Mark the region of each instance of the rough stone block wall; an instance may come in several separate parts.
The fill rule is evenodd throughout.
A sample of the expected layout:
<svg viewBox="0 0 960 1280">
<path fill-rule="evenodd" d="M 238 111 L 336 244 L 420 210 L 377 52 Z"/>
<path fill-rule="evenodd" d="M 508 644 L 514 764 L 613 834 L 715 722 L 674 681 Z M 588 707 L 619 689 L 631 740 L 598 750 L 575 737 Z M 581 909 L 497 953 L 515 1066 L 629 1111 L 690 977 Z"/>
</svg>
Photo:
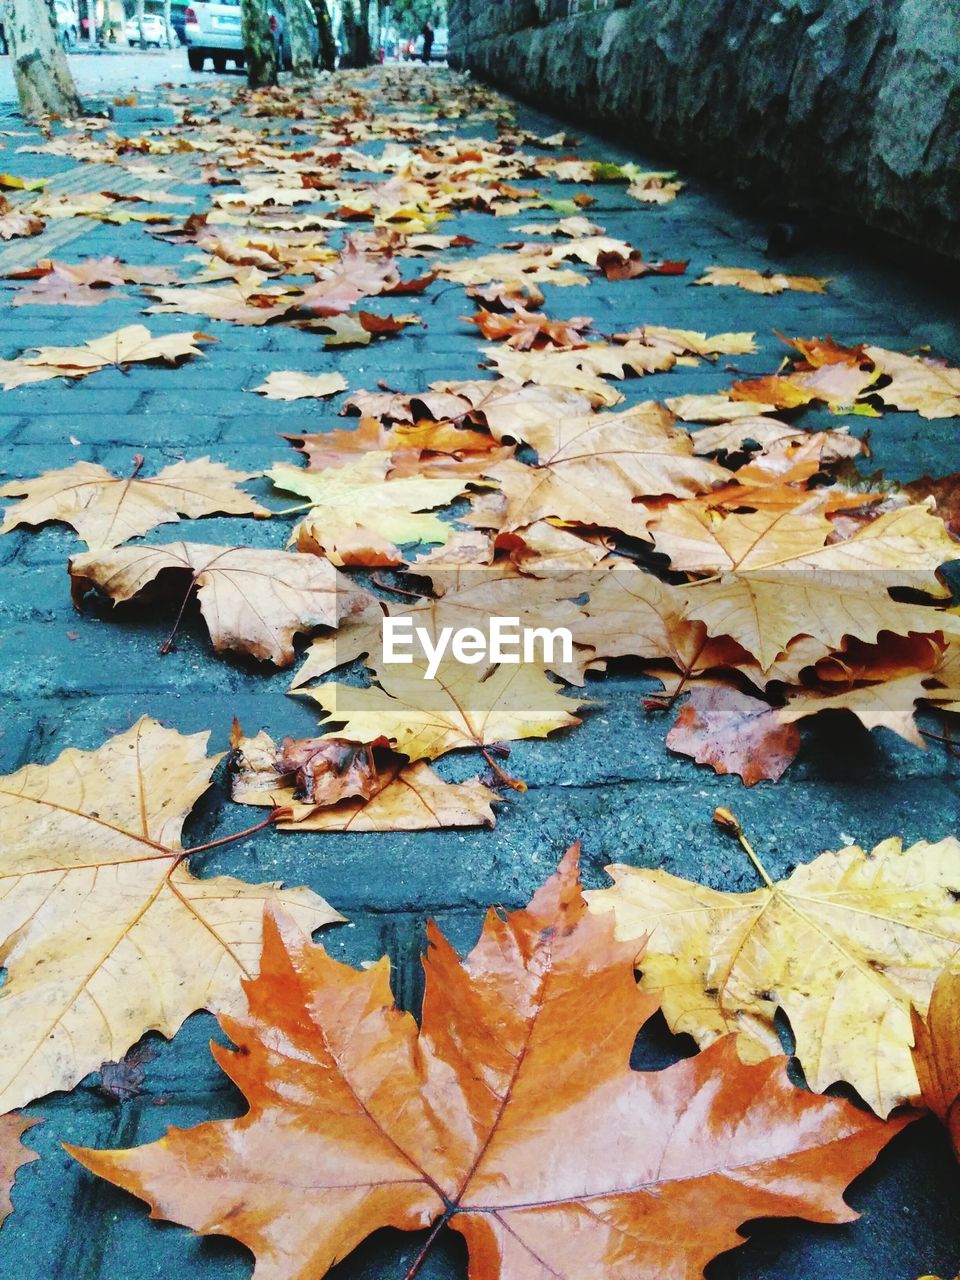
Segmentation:
<svg viewBox="0 0 960 1280">
<path fill-rule="evenodd" d="M 657 150 L 691 169 L 767 193 L 785 207 L 813 207 L 903 238 L 941 254 L 960 260 L 960 3 L 956 0 L 637 0 L 569 13 L 571 0 L 449 0 L 451 62 L 545 107 L 615 131 L 643 151 Z"/>
</svg>

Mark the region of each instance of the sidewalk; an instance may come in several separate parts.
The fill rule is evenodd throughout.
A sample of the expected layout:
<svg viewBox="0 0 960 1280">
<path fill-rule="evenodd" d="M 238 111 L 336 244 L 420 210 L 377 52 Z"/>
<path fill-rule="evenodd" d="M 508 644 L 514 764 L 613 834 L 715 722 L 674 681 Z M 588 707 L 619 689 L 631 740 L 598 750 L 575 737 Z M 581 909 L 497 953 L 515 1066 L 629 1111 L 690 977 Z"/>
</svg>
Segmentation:
<svg viewBox="0 0 960 1280">
<path fill-rule="evenodd" d="M 802 754 L 781 782 L 748 788 L 663 748 L 664 719 L 636 711 L 657 683 L 626 662 L 585 691 L 600 702 L 574 733 L 513 743 L 508 766 L 530 789 L 506 796 L 494 829 L 362 835 L 287 836 L 271 830 L 207 854 L 197 872 L 309 885 L 350 920 L 322 938 L 333 955 L 356 964 L 388 953 L 400 1003 L 419 1009 L 424 922 L 433 917 L 460 950 L 474 942 L 487 905 L 524 903 L 572 841 L 583 839 L 585 881 L 598 887 L 611 860 L 662 868 L 721 888 L 753 889 L 756 876 L 710 817 L 718 804 L 734 810 L 773 875 L 851 841 L 868 848 L 888 836 L 934 840 L 958 830 L 958 762 L 935 744 L 922 752 L 885 730 L 868 733 L 852 721 L 807 721 Z M 424 391 L 433 381 L 477 378 L 484 338 L 459 318 L 476 309 L 462 287 L 437 279 L 422 296 L 373 298 L 371 311 L 419 313 L 425 324 L 365 347 L 323 347 L 322 335 L 287 325 L 245 327 L 189 314 L 142 315 L 150 301 L 136 285 L 114 290 L 97 307 L 5 306 L 0 312 L 0 359 L 42 345 L 79 343 L 142 322 L 156 335 L 197 329 L 219 340 L 176 369 L 150 364 L 0 392 L 1 481 L 89 460 L 125 476 L 142 453 L 146 475 L 182 458 L 204 457 L 250 473 L 301 459 L 279 435 L 356 425 L 336 412 L 343 399 L 278 402 L 251 393 L 273 371 L 341 372 L 350 391 Z M 583 189 L 596 199 L 583 213 L 652 261 L 690 259 L 686 274 L 610 282 L 593 273 L 587 287 L 542 285 L 551 319 L 588 315 L 605 335 L 649 324 L 716 333 L 755 331 L 758 351 L 615 383 L 632 403 L 720 391 L 735 378 L 775 372 L 785 350 L 774 331 L 907 350 L 927 344 L 960 363 L 960 332 L 954 296 L 910 279 L 909 265 L 858 259 L 821 238 L 779 262 L 763 254 L 769 229 L 719 193 L 689 182 L 671 204 L 641 205 L 621 185 L 545 182 L 535 184 L 551 199 L 566 201 Z M 54 759 L 67 745 L 91 749 L 145 713 L 185 733 L 212 729 L 211 750 L 226 750 L 234 716 L 250 734 L 265 727 L 276 740 L 316 733 L 312 704 L 286 696 L 291 672 L 214 653 L 197 611 L 189 613 L 173 653 L 157 655 L 173 620 L 170 611 L 142 604 L 117 617 L 105 602 L 73 611 L 64 565 L 83 545 L 60 524 L 0 537 L 0 688 L 4 701 L 0 772 Z M 103 1095 L 95 1080 L 29 1108 L 47 1122 L 29 1135 L 42 1159 L 19 1173 L 13 1214 L 0 1232 L 0 1274 L 21 1280 L 127 1280 L 172 1274 L 187 1280 L 242 1280 L 252 1268 L 241 1246 L 150 1223 L 142 1206 L 87 1174 L 60 1149 L 61 1141 L 117 1148 L 157 1138 L 166 1128 L 239 1112 L 239 1100 L 206 1051 L 215 1020 L 195 1015 L 169 1045 L 153 1036 L 143 1095 L 121 1107 Z M 843 1227 L 764 1223 L 746 1247 L 711 1265 L 711 1280 L 914 1280 L 923 1273 L 954 1275 L 960 1255 L 956 1167 L 936 1126 L 922 1120 L 894 1142 L 848 1196 L 867 1217 Z M 217 154 L 190 150 L 148 159 L 163 171 L 138 176 L 114 165 L 18 149 L 42 141 L 34 130 L 7 119 L 0 170 L 50 180 L 52 191 L 126 193 L 149 186 L 194 202 L 165 206 L 178 222 L 230 187 L 204 185 L 202 170 Z M 67 262 L 110 254 L 137 265 L 193 271 L 183 258 L 196 249 L 155 238 L 141 222 L 119 225 L 81 217 L 49 222 L 45 235 L 0 246 L 0 274 L 50 255 Z M 860 468 L 902 481 L 957 469 L 956 419 L 926 421 L 911 413 L 837 419 L 823 411 L 823 425 L 870 431 L 871 456 Z M 241 89 L 239 78 L 191 80 L 189 87 L 161 88 L 170 60 L 157 57 L 143 67 L 138 106 L 164 103 L 258 133 L 295 151 L 312 142 L 310 119 L 247 116 L 224 97 Z M 433 228 L 477 243 L 443 253 L 446 260 L 491 254 L 527 224 L 555 222 L 557 213 L 542 207 L 503 217 L 467 210 Z M 156 528 L 147 540 L 285 546 L 288 523 L 214 517 Z M 831 278 L 828 293 L 761 296 L 734 289 L 688 287 L 714 264 Z M 408 1237 L 382 1231 L 332 1273 L 335 1280 L 400 1277 L 415 1251 Z M 441 113 L 451 73 L 410 66 L 386 74 L 439 85 L 439 117 L 412 92 L 418 118 L 468 138 L 496 136 L 493 104 L 449 121 Z M 247 825 L 220 787 L 188 821 L 189 844 L 199 844 Z M 419 1274 L 430 1280 L 461 1280 L 466 1252 L 448 1238 Z M 181 123 L 173 132 L 121 118 L 111 127 L 132 137 L 202 140 L 210 126 Z M 658 166 L 577 129 L 581 158 Z M 571 126 L 516 106 L 516 126 L 544 138 Z M 665 1029 L 645 1050 L 648 1064 L 676 1056 Z M 460 779 L 484 767 L 472 753 L 437 770 Z M 262 477 L 244 488 L 275 507 L 276 493 Z M 406 258 L 406 277 L 426 271 L 428 259 Z M 385 73 L 372 72 L 364 83 L 375 100 Z M 24 281 L 4 280 L 5 303 Z M 359 147 L 378 154 L 378 138 Z"/>
</svg>

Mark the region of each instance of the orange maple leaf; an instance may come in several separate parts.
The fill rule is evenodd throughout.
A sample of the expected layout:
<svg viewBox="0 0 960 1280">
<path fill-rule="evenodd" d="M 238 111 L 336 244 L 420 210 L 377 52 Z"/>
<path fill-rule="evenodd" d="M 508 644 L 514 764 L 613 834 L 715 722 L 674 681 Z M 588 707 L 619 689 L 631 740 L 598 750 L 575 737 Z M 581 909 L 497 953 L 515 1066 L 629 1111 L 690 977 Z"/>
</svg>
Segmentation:
<svg viewBox="0 0 960 1280">
<path fill-rule="evenodd" d="M 405 1275 L 413 1280 L 443 1224 L 465 1236 L 474 1276 L 534 1280 L 549 1274 L 608 1280 L 661 1280 L 668 1273 L 694 1276 L 714 1256 L 743 1242 L 737 1227 L 755 1217 L 786 1216 L 841 1223 L 855 1217 L 841 1191 L 910 1117 L 885 1124 L 848 1103 L 804 1092 L 790 1085 L 782 1057 L 745 1067 L 730 1038 L 663 1071 L 639 1072 L 629 1066 L 636 1030 L 656 1006 L 634 981 L 635 944 L 617 943 L 608 917 L 585 911 L 574 848 L 526 909 L 506 915 L 490 910 L 479 943 L 463 963 L 437 928 L 431 926 L 422 1027 L 392 1005 L 387 959 L 360 973 L 336 961 L 283 918 L 267 917 L 260 978 L 245 984 L 250 1013 L 221 1021 L 237 1051 L 214 1045 L 212 1053 L 250 1101 L 246 1116 L 178 1130 L 145 1147 L 113 1152 L 68 1148 L 86 1167 L 152 1203 L 154 1216 L 178 1221 L 203 1234 L 230 1234 L 252 1250 L 264 1280 L 317 1280 L 377 1228 L 433 1229 Z"/>
</svg>

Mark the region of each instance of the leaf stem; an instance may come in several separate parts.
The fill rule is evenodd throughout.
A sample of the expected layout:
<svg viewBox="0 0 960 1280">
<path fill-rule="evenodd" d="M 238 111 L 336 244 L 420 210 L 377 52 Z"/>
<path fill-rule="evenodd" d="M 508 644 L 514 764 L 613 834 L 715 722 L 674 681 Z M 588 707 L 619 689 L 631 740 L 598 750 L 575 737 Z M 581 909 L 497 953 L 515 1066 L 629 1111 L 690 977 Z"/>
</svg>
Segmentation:
<svg viewBox="0 0 960 1280">
<path fill-rule="evenodd" d="M 275 516 L 282 516 L 313 508 L 316 504 L 312 502 L 306 502 L 286 508 L 273 510 L 268 511 L 267 515 L 260 517 L 264 519 Z"/>
<path fill-rule="evenodd" d="M 942 744 L 947 748 L 948 754 L 956 758 L 960 756 L 960 748 L 951 735 L 950 736 L 949 727 L 946 735 L 936 733 L 928 730 L 920 729 L 920 732 L 923 737 Z"/>
<path fill-rule="evenodd" d="M 197 575 L 194 574 L 186 591 L 172 629 L 165 641 L 161 644 L 158 651 L 161 655 L 165 655 L 172 651 L 177 633 L 181 624 L 186 606 L 197 583 Z"/>
<path fill-rule="evenodd" d="M 774 883 L 759 858 L 750 842 L 747 838 L 739 821 L 731 811 L 722 807 L 715 810 L 713 816 L 713 821 L 725 831 L 735 837 L 748 856 L 768 888 L 774 888 Z"/>
<path fill-rule="evenodd" d="M 433 1245 L 440 1231 L 452 1214 L 452 1209 L 448 1209 L 435 1223 L 427 1239 L 404 1276 L 402 1280 L 414 1280 Z"/>
<path fill-rule="evenodd" d="M 417 600 L 421 599 L 423 593 L 414 592 L 385 582 L 378 574 L 371 574 L 371 582 L 375 585 L 385 590 Z"/>
<path fill-rule="evenodd" d="M 261 821 L 245 829 L 200 845 L 191 847 L 184 850 L 181 856 L 185 857 L 223 845 L 255 833 L 271 824 L 289 810 L 279 806 L 272 809 L 268 815 Z"/>
<path fill-rule="evenodd" d="M 519 792 L 527 792 L 527 784 L 520 779 L 514 777 L 505 772 L 496 762 L 485 747 L 481 747 L 481 753 L 492 770 L 507 787 Z"/>
</svg>

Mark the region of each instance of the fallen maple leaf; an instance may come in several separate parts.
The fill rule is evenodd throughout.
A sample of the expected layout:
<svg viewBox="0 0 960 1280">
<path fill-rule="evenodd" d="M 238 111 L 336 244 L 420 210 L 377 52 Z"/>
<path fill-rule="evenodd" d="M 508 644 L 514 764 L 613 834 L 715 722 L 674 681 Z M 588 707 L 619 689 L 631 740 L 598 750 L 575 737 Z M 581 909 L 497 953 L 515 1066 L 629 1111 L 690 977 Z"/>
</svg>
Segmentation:
<svg viewBox="0 0 960 1280">
<path fill-rule="evenodd" d="M 742 1060 L 755 1063 L 781 1051 L 774 1017 L 780 1008 L 789 1019 L 807 1081 L 816 1091 L 846 1079 L 881 1116 L 918 1095 L 918 1082 L 912 1059 L 911 1009 L 926 1010 L 938 973 L 954 962 L 960 940 L 960 922 L 953 891 L 960 875 L 960 842 L 918 843 L 903 851 L 900 841 L 891 837 L 869 853 L 855 846 L 824 853 L 776 884 L 762 871 L 766 887 L 742 894 L 715 890 L 656 870 L 619 866 L 607 868 L 615 886 L 588 894 L 591 911 L 614 911 L 620 939 L 650 940 L 642 960 L 641 986 L 660 995 L 670 1029 L 692 1035 L 702 1047 L 729 1033 L 737 1033 Z"/>
<path fill-rule="evenodd" d="M 935 504 L 935 512 L 944 522 L 949 532 L 960 540 L 960 471 L 938 478 L 933 478 L 927 475 L 902 487 L 904 492 L 914 503 L 922 503 L 931 496 Z"/>
<path fill-rule="evenodd" d="M 676 568 L 713 575 L 688 587 L 688 616 L 703 621 L 710 635 L 730 635 L 767 668 L 797 635 L 809 634 L 837 648 L 847 635 L 874 642 L 883 630 L 899 634 L 950 629 L 951 619 L 941 610 L 893 600 L 890 589 L 903 586 L 943 599 L 948 593 L 934 571 L 960 553 L 941 522 L 924 506 L 908 506 L 884 513 L 848 538 L 828 543 L 833 528 L 820 510 L 761 510 L 719 518 L 715 513 L 686 504 L 676 504 L 652 520 L 654 541 Z"/>
<path fill-rule="evenodd" d="M 548 468 L 554 478 L 586 491 L 598 486 L 607 494 L 606 501 L 620 488 L 627 503 L 643 496 L 690 496 L 709 490 L 730 477 L 728 471 L 694 456 L 689 433 L 673 426 L 671 416 L 657 403 L 648 400 L 618 413 L 533 417 L 512 426 L 511 436 L 532 446 L 537 452 L 538 485 L 547 481 L 541 470 Z M 544 513 L 563 517 L 565 512 L 555 511 Z"/>
<path fill-rule="evenodd" d="M 522 312 L 541 306 L 545 300 L 542 292 L 534 283 L 522 280 L 513 280 L 504 283 L 478 284 L 469 286 L 466 291 L 469 296 L 477 299 L 489 306 L 495 306 L 506 312 Z"/>
<path fill-rule="evenodd" d="M 439 277 L 468 287 L 494 285 L 496 293 L 516 297 L 524 289 L 545 282 L 558 287 L 586 285 L 589 278 L 578 272 L 560 267 L 560 260 L 553 258 L 547 249 L 538 254 L 492 253 L 455 262 L 446 262 L 438 265 L 437 273 Z"/>
<path fill-rule="evenodd" d="M 141 456 L 137 457 L 132 475 L 119 479 L 97 463 L 79 462 L 63 470 L 46 472 L 33 479 L 11 481 L 0 488 L 0 497 L 23 497 L 23 501 L 6 511 L 0 532 L 4 533 L 23 525 L 38 525 L 55 520 L 72 526 L 92 551 L 109 550 L 164 523 L 178 522 L 181 514 L 193 519 L 214 513 L 266 516 L 270 512 L 235 486 L 252 477 L 247 473 L 234 471 L 207 458 L 177 462 L 166 467 L 153 477 L 140 477 Z"/>
<path fill-rule="evenodd" d="M 760 272 L 753 269 L 716 267 L 711 267 L 704 276 L 692 283 L 699 285 L 735 286 L 748 291 L 761 294 L 775 294 L 788 290 L 816 293 L 823 293 L 830 280 L 808 276 L 798 276 L 769 272 Z"/>
<path fill-rule="evenodd" d="M 684 274 L 690 260 L 681 260 L 653 262 L 646 261 L 639 250 L 634 249 L 626 254 L 615 249 L 599 253 L 595 264 L 607 280 L 616 281 L 639 278 L 649 275 L 665 275 L 672 276 Z"/>
<path fill-rule="evenodd" d="M 122 1104 L 128 1102 L 141 1095 L 144 1091 L 145 1067 L 152 1059 L 154 1055 L 150 1044 L 142 1042 L 133 1046 L 123 1058 L 117 1061 L 107 1061 L 101 1064 L 100 1072 L 99 1092 L 112 1102 Z"/>
<path fill-rule="evenodd" d="M 287 918 L 267 917 L 260 978 L 246 984 L 249 1012 L 222 1022 L 237 1051 L 213 1045 L 215 1059 L 248 1098 L 244 1117 L 170 1131 L 160 1142 L 122 1152 L 67 1148 L 85 1167 L 151 1203 L 153 1216 L 181 1222 L 202 1234 L 230 1233 L 255 1254 L 257 1271 L 276 1280 L 321 1277 L 380 1226 L 415 1230 L 445 1223 L 465 1237 L 473 1272 L 493 1280 L 551 1275 L 638 1280 L 698 1274 L 711 1258 L 743 1242 L 737 1228 L 757 1217 L 786 1216 L 840 1223 L 854 1218 L 842 1191 L 910 1117 L 883 1124 L 844 1101 L 817 1097 L 790 1085 L 782 1060 L 743 1067 L 729 1041 L 659 1072 L 636 1072 L 628 1066 L 637 1029 L 654 1007 L 632 980 L 633 949 L 614 943 L 608 922 L 585 912 L 572 855 L 523 911 L 487 914 L 481 940 L 463 963 L 437 928 L 430 926 L 422 1027 L 392 1005 L 387 960 L 358 973 L 310 943 Z M 412 1280 L 428 1254 L 436 1229 L 406 1273 Z"/>
<path fill-rule="evenodd" d="M 116 203 L 115 197 L 106 193 L 96 192 L 45 192 L 29 205 L 31 211 L 42 217 L 59 219 L 83 216 L 101 216 Z"/>
<path fill-rule="evenodd" d="M 854 363 L 826 363 L 812 369 L 739 381 L 732 386 L 729 393 L 732 398 L 766 402 L 780 409 L 794 409 L 817 401 L 827 403 L 834 411 L 851 410 L 855 403 L 875 382 L 878 376 L 874 368 Z"/>
<path fill-rule="evenodd" d="M 295 791 L 299 798 L 317 805 L 329 805 L 346 798 L 361 798 L 367 801 L 382 788 L 380 777 L 381 768 L 376 761 L 377 749 L 389 747 L 386 739 L 368 744 L 357 744 L 345 739 L 288 739 L 283 742 L 277 758 L 277 773 L 295 775 Z"/>
<path fill-rule="evenodd" d="M 918 1077 L 922 1102 L 937 1116 L 947 1129 L 956 1156 L 960 1161 L 960 973 L 945 971 L 937 978 L 925 1017 L 914 1008 L 911 1013 L 914 1038 L 913 1061 Z"/>
<path fill-rule="evenodd" d="M 721 354 L 737 355 L 754 353 L 756 349 L 754 332 L 732 332 L 709 335 L 703 331 L 685 330 L 648 324 L 639 326 L 629 331 L 612 335 L 614 341 L 625 344 L 637 342 L 671 352 L 677 356 L 692 356 L 715 357 Z"/>
<path fill-rule="evenodd" d="M 109 295 L 106 289 L 75 281 L 55 269 L 39 279 L 31 286 L 18 290 L 10 300 L 12 306 L 41 305 L 96 306 L 106 301 Z M 116 300 L 125 300 L 130 296 L 123 293 L 115 293 L 111 296 Z"/>
<path fill-rule="evenodd" d="M 672 750 L 692 757 L 700 763 L 710 764 L 717 774 L 736 773 L 748 787 L 761 780 L 778 780 L 793 761 L 800 747 L 800 735 L 795 726 L 778 721 L 776 710 L 767 703 L 727 686 L 692 687 L 675 724 L 667 734 L 666 745 Z"/>
<path fill-rule="evenodd" d="M 5 197 L 0 196 L 0 239 L 6 241 L 17 238 L 30 237 L 43 233 L 46 225 L 43 219 L 31 211 L 10 204 Z"/>
<path fill-rule="evenodd" d="M 18 1114 L 8 1114 L 0 1116 L 0 1226 L 13 1210 L 11 1194 L 18 1170 L 23 1166 L 39 1159 L 38 1154 L 22 1145 L 21 1139 L 28 1130 L 40 1122 L 38 1119 Z"/>
<path fill-rule="evenodd" d="M 0 174 L 0 187 L 4 190 L 17 190 L 30 191 L 41 190 L 49 183 L 49 178 L 42 177 L 38 178 L 26 178 L 4 172 Z"/>
<path fill-rule="evenodd" d="M 798 431 L 775 418 L 749 416 L 731 420 L 722 420 L 713 425 L 698 428 L 693 435 L 694 453 L 698 456 L 732 454 L 743 451 L 749 452 L 756 448 L 763 448 L 783 440 L 797 439 Z"/>
<path fill-rule="evenodd" d="M 275 826 L 282 831 L 348 831 L 352 832 L 407 831 L 473 826 L 494 826 L 493 805 L 499 798 L 476 778 L 457 783 L 446 782 L 422 761 L 409 764 L 388 749 L 386 739 L 363 745 L 341 738 L 313 739 L 283 744 L 281 751 L 262 730 L 255 738 L 236 741 L 231 791 L 237 803 L 273 807 L 282 811 Z M 318 760 L 331 766 L 318 772 Z"/>
<path fill-rule="evenodd" d="M 73 599 L 78 608 L 87 591 L 95 587 L 118 603 L 132 599 L 166 570 L 180 570 L 175 579 L 188 574 L 183 603 L 195 589 L 216 652 L 236 650 L 284 667 L 294 661 L 293 636 L 317 626 L 334 626 L 370 598 L 341 575 L 330 562 L 319 557 L 273 550 L 179 542 L 161 546 L 141 544 L 111 551 L 83 553 L 69 560 Z M 165 653 L 172 647 L 173 633 L 160 650 Z"/>
<path fill-rule="evenodd" d="M 951 367 L 940 361 L 920 356 L 910 356 L 876 347 L 867 346 L 864 351 L 875 366 L 876 376 L 885 375 L 890 381 L 873 392 L 884 404 L 902 410 L 914 411 L 927 420 L 960 416 L 960 369 Z"/>
<path fill-rule="evenodd" d="M 218 757 L 206 757 L 207 732 L 186 736 L 144 718 L 94 751 L 65 750 L 51 766 L 29 765 L 0 780 L 0 812 L 5 833 L 6 885 L 0 922 L 7 976 L 0 993 L 0 1108 L 14 1108 L 53 1090 L 69 1089 L 106 1059 L 118 1057 L 148 1029 L 172 1036 L 186 1017 L 197 1009 L 234 1010 L 241 999 L 240 979 L 256 973 L 262 905 L 276 896 L 309 930 L 342 918 L 308 889 L 279 890 L 276 885 L 250 885 L 225 876 L 197 880 L 185 865 L 179 840 L 183 822 L 207 787 Z"/>
<path fill-rule="evenodd" d="M 122 286 L 126 283 L 168 283 L 177 276 L 169 267 L 130 267 L 111 255 L 97 259 L 90 258 L 78 263 L 67 263 L 47 258 L 41 259 L 32 268 L 8 273 L 8 278 L 34 280 L 32 285 L 17 292 L 11 300 L 12 305 L 98 305 L 108 297 L 107 289 Z M 113 298 L 124 298 L 124 294 L 112 294 Z"/>
<path fill-rule="evenodd" d="M 672 181 L 675 176 L 673 172 L 654 173 L 642 173 L 627 187 L 627 194 L 642 203 L 664 204 L 671 202 L 685 185 L 683 181 Z"/>
<path fill-rule="evenodd" d="M 289 401 L 304 398 L 323 398 L 347 389 L 347 383 L 342 374 L 334 372 L 316 375 L 293 371 L 273 371 L 267 375 L 265 382 L 253 390 L 269 399 Z"/>
<path fill-rule="evenodd" d="M 481 309 L 477 314 L 471 317 L 462 317 L 466 322 L 476 325 L 487 339 L 503 341 L 512 348 L 520 350 L 541 349 L 568 349 L 585 345 L 584 331 L 589 329 L 592 322 L 589 317 L 576 317 L 563 321 L 552 321 L 545 315 L 522 310 L 503 315 Z"/>
<path fill-rule="evenodd" d="M 212 342 L 217 340 L 199 332 L 184 332 L 154 336 L 142 325 L 131 325 L 100 338 L 90 340 L 81 347 L 40 347 L 33 356 L 0 361 L 0 380 L 5 390 L 58 377 L 80 378 L 107 367 L 124 368 L 133 363 L 162 360 L 173 365 L 183 357 L 203 354 L 196 344 L 200 342 Z"/>
<path fill-rule="evenodd" d="M 930 695 L 925 684 L 931 673 L 921 669 L 879 682 L 855 684 L 839 693 L 824 694 L 818 690 L 803 690 L 791 692 L 786 705 L 776 713 L 779 723 L 785 726 L 821 713 L 831 711 L 845 711 L 854 714 L 867 729 L 887 728 L 922 750 L 926 744 L 914 720 L 916 703 Z"/>
<path fill-rule="evenodd" d="M 278 488 L 307 497 L 310 510 L 291 535 L 301 550 L 324 554 L 336 564 L 389 565 L 402 562 L 398 546 L 420 542 L 444 543 L 451 527 L 428 509 L 447 505 L 463 492 L 465 481 L 459 477 L 427 478 L 415 475 L 386 481 L 391 455 L 373 451 L 341 466 L 314 472 L 279 463 L 265 474 Z"/>
<path fill-rule="evenodd" d="M 233 283 L 214 287 L 207 283 L 198 287 L 150 288 L 147 292 L 159 301 L 145 309 L 149 314 L 193 314 L 246 326 L 262 326 L 286 314 L 299 305 L 302 295 L 297 291 L 274 285 L 264 285 L 265 276 L 256 267 L 237 273 L 237 278 Z"/>
<path fill-rule="evenodd" d="M 732 399 L 728 393 L 679 396 L 666 399 L 665 404 L 682 422 L 729 423 L 735 419 L 757 417 L 774 410 L 775 406 L 769 403 L 744 399 Z"/>
<path fill-rule="evenodd" d="M 433 759 L 449 751 L 472 747 L 481 749 L 500 742 L 547 735 L 557 729 L 581 723 L 573 713 L 580 705 L 564 696 L 562 688 L 549 680 L 541 663 L 499 664 L 491 672 L 444 657 L 432 679 L 427 676 L 427 660 L 413 653 L 410 665 L 378 663 L 374 669 L 378 684 L 359 688 L 330 682 L 296 694 L 314 701 L 334 723 L 344 724 L 336 734 L 358 742 L 372 742 L 381 737 L 389 739 L 395 750 L 412 760 Z"/>
<path fill-rule="evenodd" d="M 605 381 L 605 377 L 624 378 L 628 370 L 638 374 L 670 368 L 677 360 L 671 353 L 639 343 L 625 345 L 592 343 L 567 351 L 518 351 L 500 346 L 483 348 L 483 353 L 501 376 L 517 383 L 533 383 L 542 387 L 571 390 L 585 395 L 594 407 L 612 407 L 623 400 L 623 394 Z"/>
<path fill-rule="evenodd" d="M 377 418 L 363 417 L 354 429 L 291 436 L 286 437 L 307 455 L 309 471 L 322 471 L 332 467 L 341 467 L 361 455 L 372 453 L 389 453 L 389 479 L 412 477 L 440 478 L 454 474 L 481 478 L 492 463 L 510 457 L 514 451 L 508 446 L 500 446 L 488 433 L 460 427 L 451 422 L 425 420 L 417 424 L 399 423 L 386 429 Z"/>
</svg>

